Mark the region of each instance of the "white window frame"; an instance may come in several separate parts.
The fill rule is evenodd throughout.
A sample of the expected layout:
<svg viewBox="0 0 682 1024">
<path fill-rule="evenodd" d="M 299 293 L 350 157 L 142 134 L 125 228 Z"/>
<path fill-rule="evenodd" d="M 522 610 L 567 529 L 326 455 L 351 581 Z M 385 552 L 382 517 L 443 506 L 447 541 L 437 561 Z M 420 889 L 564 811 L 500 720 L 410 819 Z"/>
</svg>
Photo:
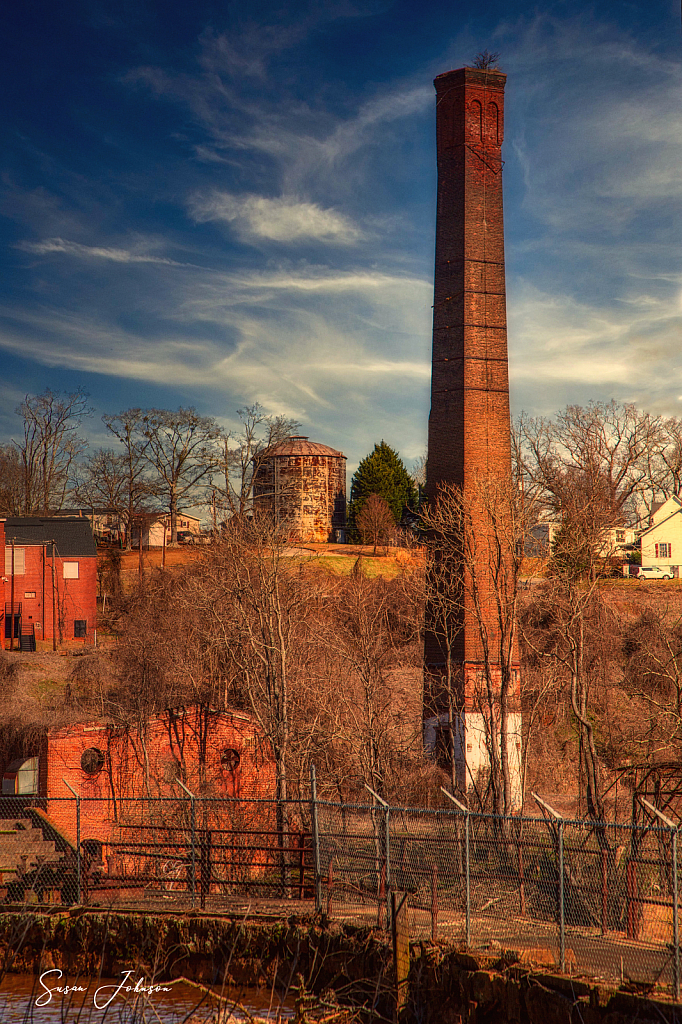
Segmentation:
<svg viewBox="0 0 682 1024">
<path fill-rule="evenodd" d="M 67 580 L 70 579 L 79 579 L 79 562 L 70 560 L 68 561 L 63 561 L 63 566 L 62 571 L 63 575 L 63 579 Z"/>
</svg>

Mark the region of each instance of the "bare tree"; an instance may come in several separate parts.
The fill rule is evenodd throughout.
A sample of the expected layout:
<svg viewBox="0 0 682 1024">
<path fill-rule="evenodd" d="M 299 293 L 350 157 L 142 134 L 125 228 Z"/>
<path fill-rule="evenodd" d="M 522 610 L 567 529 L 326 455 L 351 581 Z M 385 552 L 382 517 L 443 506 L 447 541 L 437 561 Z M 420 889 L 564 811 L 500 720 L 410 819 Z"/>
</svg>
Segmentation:
<svg viewBox="0 0 682 1024">
<path fill-rule="evenodd" d="M 234 515 L 227 523 L 220 542 L 208 557 L 212 573 L 217 574 L 223 594 L 222 601 L 215 595 L 212 618 L 214 642 L 221 645 L 234 673 L 239 691 L 272 746 L 275 764 L 278 833 L 282 885 L 287 890 L 289 811 L 289 766 L 293 703 L 309 630 L 306 613 L 308 595 L 298 566 L 283 555 L 286 538 L 269 517 L 257 515 L 249 519 Z"/>
<path fill-rule="evenodd" d="M 427 624 L 440 646 L 445 671 L 437 683 L 442 691 L 436 700 L 447 705 L 451 772 L 455 781 L 455 736 L 464 707 L 465 687 L 472 685 L 463 679 L 462 642 L 465 631 L 479 667 L 473 692 L 469 696 L 483 723 L 489 768 L 489 785 L 495 814 L 508 815 L 519 805 L 520 760 L 515 764 L 519 739 L 520 702 L 516 624 L 519 586 L 525 537 L 533 510 L 511 475 L 503 477 L 481 477 L 471 482 L 466 492 L 448 483 L 441 488 L 432 507 L 423 512 L 423 521 L 427 534 Z"/>
<path fill-rule="evenodd" d="M 634 622 L 628 624 L 624 634 L 625 682 L 627 692 L 633 697 L 637 697 L 647 711 L 648 727 L 642 731 L 639 742 L 643 746 L 642 757 L 647 760 L 664 755 L 669 759 L 679 759 L 682 740 L 682 618 L 668 607 L 657 608 L 647 604 Z"/>
<path fill-rule="evenodd" d="M 158 478 L 158 493 L 163 495 L 170 513 L 171 525 L 171 544 L 177 544 L 177 516 L 181 503 L 192 503 L 197 496 L 197 486 L 208 478 L 216 458 L 216 446 L 221 434 L 213 418 L 199 416 L 193 408 L 180 408 L 175 412 L 167 410 L 151 409 L 144 412 L 137 428 L 147 442 L 144 451 L 144 456 Z"/>
<path fill-rule="evenodd" d="M 661 443 L 650 450 L 647 454 L 647 462 L 648 488 L 642 493 L 642 502 L 649 517 L 653 513 L 655 504 L 673 495 L 678 495 L 682 489 L 682 420 L 676 417 L 670 417 L 661 421 Z"/>
<path fill-rule="evenodd" d="M 100 448 L 93 452 L 84 463 L 76 467 L 74 476 L 73 495 L 79 503 L 94 510 L 104 508 L 124 518 L 126 510 L 126 489 L 125 466 L 122 456 L 108 449 Z"/>
<path fill-rule="evenodd" d="M 555 497 L 560 503 L 562 525 L 554 543 L 549 564 L 549 580 L 536 602 L 536 611 L 540 618 L 541 628 L 529 628 L 523 636 L 529 648 L 549 659 L 561 670 L 567 680 L 570 703 L 579 734 L 579 786 L 584 777 L 588 815 L 598 821 L 605 821 L 601 768 L 595 735 L 592 706 L 598 675 L 603 670 L 604 660 L 600 655 L 598 638 L 609 634 L 611 615 L 598 583 L 599 569 L 603 560 L 605 535 L 617 514 L 617 499 L 607 477 L 602 472 L 592 476 L 574 467 L 556 472 L 553 484 Z"/>
<path fill-rule="evenodd" d="M 121 450 L 117 457 L 117 475 L 120 481 L 116 486 L 116 501 L 110 502 L 119 513 L 124 524 L 126 548 L 130 549 L 132 541 L 132 530 L 134 521 L 139 514 L 149 511 L 150 505 L 158 490 L 156 483 L 150 475 L 150 468 L 147 456 L 150 442 L 145 433 L 144 411 L 138 408 L 132 408 L 115 415 L 105 414 L 102 418 L 108 431 L 119 443 Z"/>
<path fill-rule="evenodd" d="M 16 516 L 21 515 L 23 510 L 24 488 L 22 466 L 19 454 L 16 448 L 9 444 L 0 447 L 0 512 L 6 515 Z"/>
<path fill-rule="evenodd" d="M 499 70 L 499 66 L 498 62 L 500 57 L 500 52 L 491 52 L 486 49 L 476 54 L 472 66 L 477 69 L 484 70 Z"/>
<path fill-rule="evenodd" d="M 596 581 L 580 579 L 573 573 L 555 577 L 536 595 L 533 608 L 527 617 L 523 641 L 538 655 L 547 659 L 556 666 L 567 683 L 568 696 L 579 738 L 578 789 L 584 781 L 588 816 L 603 823 L 606 819 L 603 791 L 602 767 L 597 746 L 594 717 L 594 700 L 609 659 L 603 645 L 613 641 L 612 613 L 604 600 Z"/>
<path fill-rule="evenodd" d="M 392 673 L 401 663 L 400 648 L 408 647 L 418 636 L 417 623 L 419 614 L 411 614 L 410 602 L 395 583 L 380 579 L 371 580 L 366 577 L 359 563 L 351 575 L 338 581 L 333 596 L 335 611 L 325 643 L 340 656 L 345 683 L 336 695 L 341 711 L 341 728 L 346 739 L 353 749 L 352 761 L 356 778 L 381 795 L 385 794 L 395 761 L 414 739 L 414 732 L 400 735 L 399 722 L 403 717 L 398 710 L 401 704 L 391 678 Z"/>
<path fill-rule="evenodd" d="M 221 435 L 213 471 L 214 476 L 219 480 L 219 485 L 215 490 L 215 500 L 228 515 L 243 515 L 252 508 L 254 480 L 268 448 L 298 431 L 301 425 L 296 421 L 282 416 L 267 416 L 259 403 L 236 410 L 242 425 L 238 431 L 225 433 Z"/>
<path fill-rule="evenodd" d="M 456 752 L 456 739 L 459 715 L 462 709 L 464 683 L 461 665 L 457 656 L 464 627 L 463 564 L 461 546 L 461 525 L 459 501 L 445 502 L 423 513 L 424 524 L 429 532 L 426 548 L 426 578 L 427 628 L 434 633 L 442 653 L 443 672 L 438 681 L 439 693 L 432 693 L 433 681 L 425 689 L 427 704 L 432 701 L 434 706 L 428 710 L 435 713 L 445 703 L 447 710 L 447 728 L 448 762 L 453 790 L 460 788 Z"/>
<path fill-rule="evenodd" d="M 583 480 L 586 488 L 598 493 L 601 506 L 610 509 L 612 522 L 623 522 L 625 515 L 634 513 L 636 504 L 651 488 L 651 459 L 658 458 L 665 444 L 665 435 L 661 419 L 640 411 L 632 404 L 612 403 L 591 402 L 586 407 L 570 405 L 553 419 L 522 417 L 517 425 L 517 464 L 523 475 L 527 489 L 537 488 L 544 494 L 548 509 L 560 516 L 567 479 L 570 483 L 576 476 Z"/>
<path fill-rule="evenodd" d="M 36 514 L 46 515 L 62 508 L 70 482 L 70 474 L 75 461 L 87 447 L 87 442 L 78 433 L 82 420 L 92 412 L 87 402 L 87 394 L 80 388 L 72 393 L 58 393 L 48 388 L 38 396 L 27 395 L 15 412 L 23 418 L 23 439 L 13 442 L 18 452 L 21 463 L 23 483 L 23 511 L 25 515 Z"/>
<path fill-rule="evenodd" d="M 424 452 L 421 456 L 414 460 L 410 475 L 415 485 L 421 494 L 426 485 L 427 467 L 428 453 Z"/>
<path fill-rule="evenodd" d="M 383 498 L 376 494 L 371 494 L 356 517 L 356 524 L 364 544 L 373 544 L 373 554 L 376 555 L 379 543 L 388 544 L 391 536 L 395 529 L 395 521 L 389 505 Z"/>
</svg>

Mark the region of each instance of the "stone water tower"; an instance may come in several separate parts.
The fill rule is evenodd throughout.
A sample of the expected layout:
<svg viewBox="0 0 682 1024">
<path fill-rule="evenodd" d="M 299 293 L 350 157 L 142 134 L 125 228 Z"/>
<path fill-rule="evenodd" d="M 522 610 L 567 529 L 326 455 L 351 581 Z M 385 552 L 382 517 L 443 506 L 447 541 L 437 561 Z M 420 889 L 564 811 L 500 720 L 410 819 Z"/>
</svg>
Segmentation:
<svg viewBox="0 0 682 1024">
<path fill-rule="evenodd" d="M 254 482 L 254 502 L 256 509 L 271 513 L 277 523 L 284 524 L 293 542 L 316 542 L 343 541 L 346 524 L 346 457 L 339 451 L 320 443 L 310 442 L 307 436 L 295 435 L 274 444 L 259 455 Z"/>
</svg>

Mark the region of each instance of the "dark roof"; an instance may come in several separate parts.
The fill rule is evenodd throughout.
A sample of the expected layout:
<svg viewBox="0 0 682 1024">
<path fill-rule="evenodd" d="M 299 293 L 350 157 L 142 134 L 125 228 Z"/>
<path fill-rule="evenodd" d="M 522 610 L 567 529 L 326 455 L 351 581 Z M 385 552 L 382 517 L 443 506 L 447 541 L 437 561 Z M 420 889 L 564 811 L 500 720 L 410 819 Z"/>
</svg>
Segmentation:
<svg viewBox="0 0 682 1024">
<path fill-rule="evenodd" d="M 91 518 L 92 515 L 110 515 L 115 514 L 120 511 L 114 507 L 94 506 L 83 506 L 64 509 L 54 513 L 54 517 L 60 518 L 71 517 Z"/>
<path fill-rule="evenodd" d="M 80 517 L 8 517 L 5 521 L 5 537 L 7 545 L 13 538 L 19 544 L 40 544 L 44 541 L 55 541 L 57 557 L 96 557 L 96 548 L 90 523 L 87 519 Z M 52 553 L 52 545 L 48 542 L 47 551 L 49 557 Z"/>
<path fill-rule="evenodd" d="M 316 456 L 342 458 L 346 458 L 342 452 L 320 443 L 309 441 L 307 436 L 299 435 L 293 435 L 272 445 L 261 453 L 259 458 L 265 459 L 273 457 L 301 457 Z"/>
</svg>

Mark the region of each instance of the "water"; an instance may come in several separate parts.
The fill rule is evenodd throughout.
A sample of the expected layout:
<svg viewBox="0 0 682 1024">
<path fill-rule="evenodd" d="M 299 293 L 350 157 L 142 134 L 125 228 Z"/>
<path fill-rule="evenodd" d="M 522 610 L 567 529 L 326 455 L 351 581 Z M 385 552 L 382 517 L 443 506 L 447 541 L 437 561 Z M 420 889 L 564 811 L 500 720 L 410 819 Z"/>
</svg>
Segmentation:
<svg viewBox="0 0 682 1024">
<path fill-rule="evenodd" d="M 0 1021 L 4 1024 L 179 1024 L 191 1018 L 192 1024 L 201 1024 L 215 1019 L 220 1004 L 217 999 L 205 998 L 203 990 L 183 982 L 158 982 L 159 991 L 142 990 L 148 983 L 133 973 L 127 978 L 108 979 L 64 978 L 53 972 L 42 976 L 42 984 L 38 977 L 19 975 L 6 975 L 0 982 Z M 242 989 L 223 992 L 230 1002 L 222 1005 L 233 1009 L 236 1020 L 247 1019 L 238 1006 L 242 1006 L 252 1015 L 262 1018 L 271 1016 L 274 1022 L 279 1010 L 284 1018 L 290 1017 L 293 1011 L 290 999 L 281 1007 L 276 992 L 270 1007 L 271 995 L 267 990 Z M 80 986 L 87 991 L 59 992 L 58 986 Z"/>
</svg>

